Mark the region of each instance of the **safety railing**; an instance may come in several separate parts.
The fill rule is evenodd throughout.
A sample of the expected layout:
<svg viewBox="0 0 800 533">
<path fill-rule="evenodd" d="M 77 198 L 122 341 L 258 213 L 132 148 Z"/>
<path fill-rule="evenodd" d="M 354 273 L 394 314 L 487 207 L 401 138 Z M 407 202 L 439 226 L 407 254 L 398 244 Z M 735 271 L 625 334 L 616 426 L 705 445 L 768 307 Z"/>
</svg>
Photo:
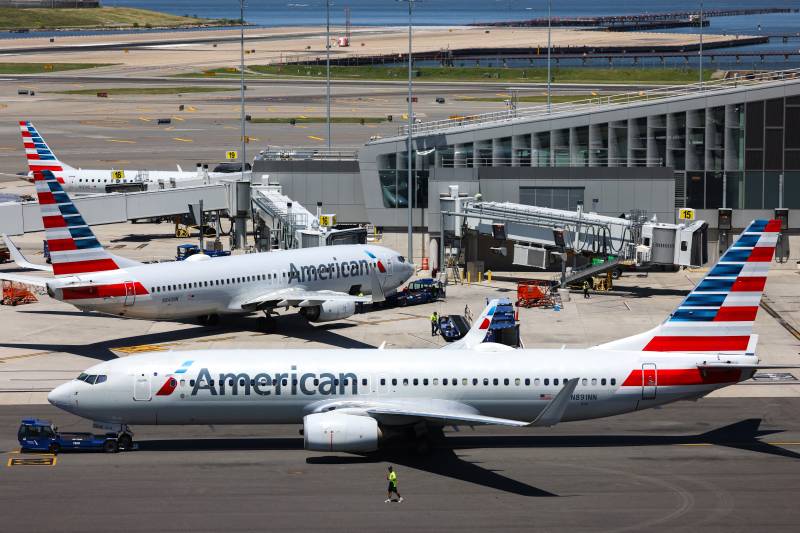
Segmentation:
<svg viewBox="0 0 800 533">
<path fill-rule="evenodd" d="M 453 117 L 437 121 L 421 122 L 413 125 L 411 134 L 426 134 L 453 128 L 519 120 L 527 120 L 535 118 L 549 120 L 558 116 L 604 110 L 625 105 L 655 101 L 684 96 L 689 96 L 790 80 L 800 80 L 800 69 L 788 69 L 779 71 L 757 72 L 707 82 L 676 86 L 663 87 L 640 91 L 635 91 L 605 96 L 597 96 L 581 100 L 548 105 L 542 104 L 530 107 L 511 109 L 502 111 Z M 398 135 L 408 135 L 408 126 L 404 125 L 398 128 Z"/>
<path fill-rule="evenodd" d="M 274 147 L 260 152 L 256 158 L 262 160 L 350 160 L 357 159 L 358 155 L 358 150 L 354 148 L 350 148 L 333 150 L 325 150 L 313 149 L 306 147 Z"/>
<path fill-rule="evenodd" d="M 577 157 L 563 156 L 557 153 L 539 152 L 534 151 L 531 155 L 514 157 L 447 156 L 442 156 L 437 167 L 450 168 L 506 167 L 629 167 L 661 167 L 664 162 L 663 158 L 653 157 L 643 157 L 635 158 L 619 157 L 613 158 L 605 157 L 575 156 Z"/>
</svg>

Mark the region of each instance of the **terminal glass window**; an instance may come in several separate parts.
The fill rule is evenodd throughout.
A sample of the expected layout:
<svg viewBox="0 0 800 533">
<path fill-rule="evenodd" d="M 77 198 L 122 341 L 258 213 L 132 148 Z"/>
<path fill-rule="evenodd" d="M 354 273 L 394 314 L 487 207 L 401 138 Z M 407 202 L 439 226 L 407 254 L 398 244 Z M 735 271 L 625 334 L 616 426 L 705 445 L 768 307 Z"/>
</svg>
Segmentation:
<svg viewBox="0 0 800 533">
<path fill-rule="evenodd" d="M 520 187 L 520 202 L 521 204 L 573 211 L 577 209 L 577 205 L 584 202 L 585 189 L 582 187 Z"/>
<path fill-rule="evenodd" d="M 378 172 L 383 204 L 387 208 L 408 208 L 408 172 L 406 155 L 403 153 L 383 155 L 378 158 L 379 167 Z M 435 156 L 433 150 L 429 155 L 421 157 L 423 169 L 413 169 L 412 174 L 412 185 L 414 193 L 413 207 L 427 208 L 428 169 L 431 158 Z M 414 160 L 419 159 L 414 156 Z M 414 166 L 416 167 L 416 160 Z"/>
</svg>

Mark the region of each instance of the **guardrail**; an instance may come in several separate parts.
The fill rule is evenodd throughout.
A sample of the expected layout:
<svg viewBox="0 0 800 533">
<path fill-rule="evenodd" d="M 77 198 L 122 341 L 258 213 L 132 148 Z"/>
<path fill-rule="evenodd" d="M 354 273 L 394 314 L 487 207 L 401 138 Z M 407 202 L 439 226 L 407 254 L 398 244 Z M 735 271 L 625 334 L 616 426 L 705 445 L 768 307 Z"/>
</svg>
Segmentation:
<svg viewBox="0 0 800 533">
<path fill-rule="evenodd" d="M 585 167 L 592 166 L 625 167 L 629 166 L 638 167 L 663 167 L 664 159 L 655 157 L 633 158 L 590 158 L 588 155 L 584 157 L 564 157 L 554 153 L 538 153 L 534 152 L 531 156 L 519 156 L 515 158 L 481 157 L 472 156 L 468 157 L 442 156 L 440 166 L 444 168 L 512 167 Z"/>
<path fill-rule="evenodd" d="M 787 70 L 753 73 L 735 77 L 694 84 L 664 87 L 640 91 L 629 92 L 606 96 L 600 96 L 564 103 L 552 104 L 548 110 L 547 104 L 523 108 L 510 109 L 502 111 L 457 117 L 441 120 L 416 123 L 412 128 L 412 134 L 423 134 L 437 132 L 452 128 L 539 118 L 551 119 L 558 116 L 593 111 L 600 111 L 630 104 L 654 101 L 683 96 L 689 96 L 769 83 L 791 80 L 800 80 L 800 69 L 787 69 Z M 408 125 L 398 127 L 398 136 L 408 136 Z"/>
<path fill-rule="evenodd" d="M 307 147 L 296 147 L 276 148 L 278 147 L 260 152 L 256 159 L 273 161 L 278 160 L 352 160 L 358 158 L 358 150 L 354 148 L 350 148 L 334 150 L 327 150 L 311 149 Z"/>
</svg>

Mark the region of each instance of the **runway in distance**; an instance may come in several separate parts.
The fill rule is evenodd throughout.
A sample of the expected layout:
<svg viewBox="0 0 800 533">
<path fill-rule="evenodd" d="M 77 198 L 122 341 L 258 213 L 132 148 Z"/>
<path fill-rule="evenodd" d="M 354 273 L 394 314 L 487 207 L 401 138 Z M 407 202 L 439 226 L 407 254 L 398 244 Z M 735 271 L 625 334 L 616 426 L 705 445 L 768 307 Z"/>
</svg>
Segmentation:
<svg viewBox="0 0 800 533">
<path fill-rule="evenodd" d="M 193 255 L 184 261 L 143 264 L 109 253 L 100 243 L 51 170 L 35 170 L 34 176 L 52 267 L 33 264 L 25 258 L 7 237 L 2 235 L 14 259 L 21 267 L 52 271 L 55 278 L 46 278 L 20 274 L 2 273 L 2 279 L 45 287 L 51 297 L 69 303 L 82 310 L 143 319 L 170 319 L 199 318 L 202 323 L 215 323 L 221 315 L 245 314 L 278 308 L 298 307 L 301 314 L 311 322 L 323 322 L 345 318 L 355 313 L 357 302 L 380 301 L 411 277 L 415 268 L 404 257 L 387 248 L 371 245 L 339 245 L 238 255 L 214 258 L 201 254 Z"/>
<path fill-rule="evenodd" d="M 209 172 L 199 164 L 194 172 L 184 171 L 178 164 L 176 170 L 137 170 L 111 169 L 89 169 L 75 168 L 59 160 L 41 135 L 30 121 L 19 121 L 22 139 L 30 171 L 28 177 L 32 182 L 36 171 L 49 170 L 55 175 L 65 192 L 76 194 L 89 194 L 154 190 L 212 183 L 224 179 L 236 179 L 241 172 Z M 245 172 L 246 178 L 250 172 Z"/>
<path fill-rule="evenodd" d="M 491 301 L 463 340 L 448 350 L 413 349 L 395 350 L 219 350 L 142 354 L 100 363 L 52 391 L 47 398 L 53 405 L 130 437 L 128 424 L 301 424 L 306 449 L 323 451 L 370 452 L 395 435 L 421 436 L 449 425 L 551 426 L 559 423 L 618 415 L 682 400 L 699 398 L 717 389 L 748 379 L 761 367 L 756 354 L 757 337 L 752 330 L 780 228 L 779 220 L 752 222 L 703 279 L 662 324 L 644 333 L 585 349 L 515 349 L 502 345 L 482 342 L 494 316 L 497 301 Z"/>
</svg>

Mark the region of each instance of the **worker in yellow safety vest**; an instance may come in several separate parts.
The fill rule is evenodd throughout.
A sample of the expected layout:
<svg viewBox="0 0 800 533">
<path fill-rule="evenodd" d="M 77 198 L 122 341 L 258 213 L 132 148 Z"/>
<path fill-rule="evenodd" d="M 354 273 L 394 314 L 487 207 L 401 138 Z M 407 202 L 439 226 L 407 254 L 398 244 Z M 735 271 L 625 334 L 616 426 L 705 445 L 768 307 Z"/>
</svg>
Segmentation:
<svg viewBox="0 0 800 533">
<path fill-rule="evenodd" d="M 432 336 L 436 336 L 437 332 L 439 329 L 439 319 L 438 315 L 436 311 L 435 310 L 431 316 L 430 315 L 431 327 L 431 334 Z"/>
<path fill-rule="evenodd" d="M 403 501 L 403 497 L 399 493 L 397 489 L 397 476 L 394 471 L 392 466 L 388 466 L 388 472 L 387 479 L 388 481 L 387 498 L 385 501 L 386 504 L 394 500 L 392 498 L 392 493 L 396 494 L 398 498 L 396 501 L 399 503 Z"/>
</svg>

